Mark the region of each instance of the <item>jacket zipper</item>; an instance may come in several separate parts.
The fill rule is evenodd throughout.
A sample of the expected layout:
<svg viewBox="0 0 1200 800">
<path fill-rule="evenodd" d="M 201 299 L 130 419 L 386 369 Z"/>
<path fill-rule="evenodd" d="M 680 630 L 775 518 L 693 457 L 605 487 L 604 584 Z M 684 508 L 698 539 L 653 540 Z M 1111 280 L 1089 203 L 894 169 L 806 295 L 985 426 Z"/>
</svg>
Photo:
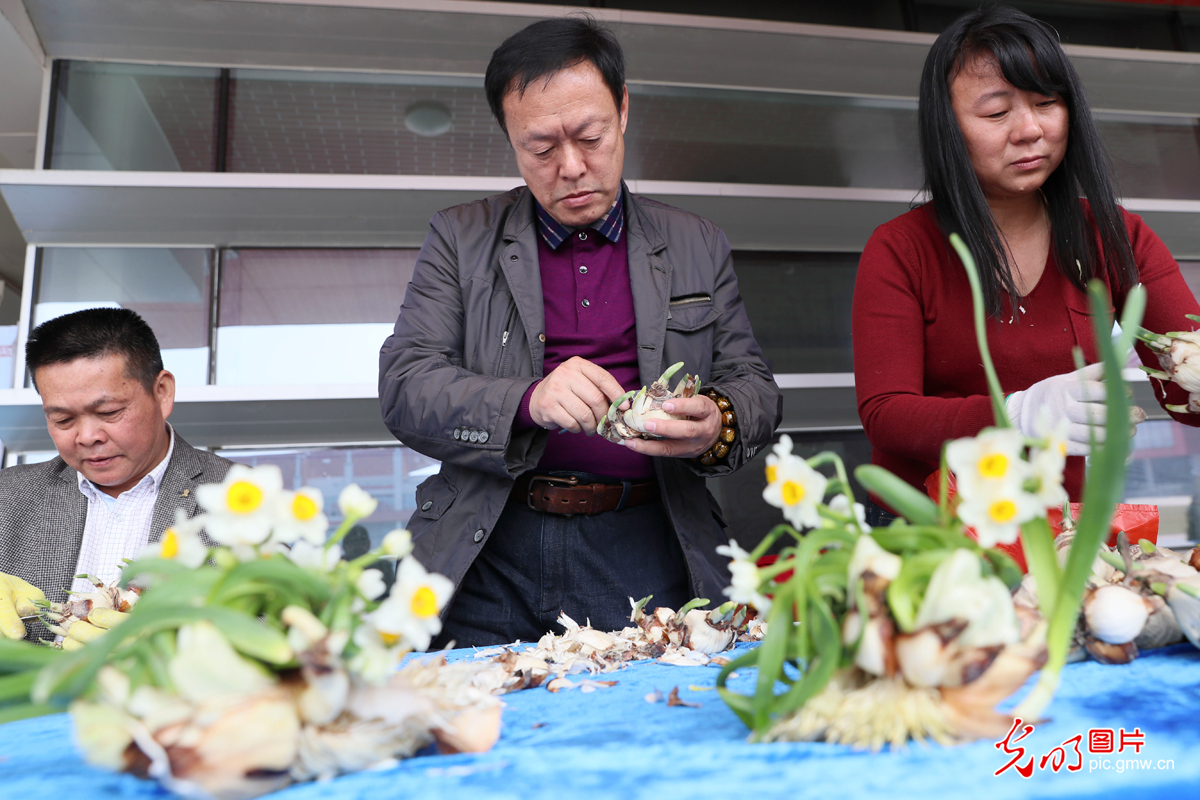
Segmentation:
<svg viewBox="0 0 1200 800">
<path fill-rule="evenodd" d="M 516 311 L 514 307 L 510 312 L 501 340 L 501 348 L 497 355 L 496 361 L 493 371 L 493 375 L 497 377 L 503 377 L 507 369 L 507 343 L 509 339 Z"/>
</svg>

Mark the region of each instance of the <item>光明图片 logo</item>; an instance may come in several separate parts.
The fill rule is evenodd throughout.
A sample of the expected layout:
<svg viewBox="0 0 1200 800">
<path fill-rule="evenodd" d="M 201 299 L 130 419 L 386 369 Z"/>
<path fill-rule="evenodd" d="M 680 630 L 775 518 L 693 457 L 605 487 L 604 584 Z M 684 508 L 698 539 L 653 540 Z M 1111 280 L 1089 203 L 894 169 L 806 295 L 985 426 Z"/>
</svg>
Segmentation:
<svg viewBox="0 0 1200 800">
<path fill-rule="evenodd" d="M 1093 728 L 1088 730 L 1086 736 L 1087 761 L 1088 771 L 1148 771 L 1174 769 L 1174 760 L 1141 757 L 1146 735 L 1137 727 L 1128 730 L 1121 728 Z M 1037 770 L 1080 772 L 1084 766 L 1084 734 L 1078 734 L 1067 739 L 1044 754 L 1027 753 L 1027 748 L 1019 743 L 1034 732 L 1034 726 L 1016 717 L 1008 734 L 994 745 L 1010 759 L 993 774 L 998 776 L 1011 769 L 1027 780 Z M 1115 758 L 1106 756 L 1118 756 L 1126 753 L 1130 755 Z"/>
</svg>

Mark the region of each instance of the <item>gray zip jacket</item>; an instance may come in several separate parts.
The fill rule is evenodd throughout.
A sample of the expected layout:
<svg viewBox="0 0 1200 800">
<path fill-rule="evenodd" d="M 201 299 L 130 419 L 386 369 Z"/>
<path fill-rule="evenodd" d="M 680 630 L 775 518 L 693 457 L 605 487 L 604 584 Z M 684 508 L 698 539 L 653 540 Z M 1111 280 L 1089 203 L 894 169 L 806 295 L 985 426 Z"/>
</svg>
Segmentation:
<svg viewBox="0 0 1200 800">
<path fill-rule="evenodd" d="M 438 212 L 424 243 L 394 331 L 381 349 L 379 396 L 385 424 L 402 443 L 443 463 L 440 472 L 417 487 L 417 511 L 409 522 L 416 556 L 427 569 L 446 575 L 458 586 L 498 520 L 516 477 L 537 466 L 550 432 L 539 429 L 514 431 L 513 424 L 525 391 L 543 375 L 544 321 L 534 204 L 526 187 Z M 654 459 L 665 507 L 680 543 L 696 594 L 719 603 L 729 582 L 728 559 L 714 553 L 729 537 L 716 501 L 706 489 L 704 478 L 735 471 L 769 442 L 782 414 L 782 396 L 754 337 L 738 289 L 728 242 L 718 227 L 696 215 L 626 192 L 626 232 L 641 381 L 648 385 L 675 361 L 729 398 L 737 417 L 738 436 L 724 466 L 704 468 L 693 459 Z"/>
</svg>

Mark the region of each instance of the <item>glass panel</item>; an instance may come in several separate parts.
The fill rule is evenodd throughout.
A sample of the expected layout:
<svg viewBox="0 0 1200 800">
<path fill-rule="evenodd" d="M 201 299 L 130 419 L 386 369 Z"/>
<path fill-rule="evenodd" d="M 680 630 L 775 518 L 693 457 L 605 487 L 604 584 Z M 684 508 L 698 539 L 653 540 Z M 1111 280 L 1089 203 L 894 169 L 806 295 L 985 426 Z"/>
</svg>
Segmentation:
<svg viewBox="0 0 1200 800">
<path fill-rule="evenodd" d="M 189 386 L 207 384 L 209 357 L 209 305 L 211 270 L 211 251 L 199 249 L 134 248 L 44 248 L 41 253 L 32 325 L 36 325 L 60 315 L 92 307 L 130 308 L 142 316 L 154 331 L 161 347 L 165 368 L 175 374 L 178 385 Z"/>
<path fill-rule="evenodd" d="M 369 534 L 373 545 L 378 545 L 386 534 L 396 528 L 403 528 L 416 509 L 415 490 L 421 482 L 438 471 L 440 463 L 406 447 L 395 446 L 357 449 L 328 448 L 322 449 L 229 450 L 217 451 L 225 458 L 253 466 L 273 464 L 281 467 L 285 488 L 291 490 L 304 486 L 316 488 L 322 492 L 325 503 L 324 511 L 331 522 L 331 532 L 343 519 L 337 504 L 338 495 L 347 484 L 356 483 L 380 502 L 376 512 L 362 523 Z"/>
<path fill-rule="evenodd" d="M 1120 195 L 1124 197 L 1178 199 L 1200 199 L 1200 119 L 1195 118 L 1097 113 L 1097 126 L 1116 170 Z"/>
<path fill-rule="evenodd" d="M 626 136 L 626 177 L 665 180 L 915 189 L 921 185 L 915 101 L 643 85 L 630 85 L 630 121 Z"/>
<path fill-rule="evenodd" d="M 484 95 L 482 78 L 444 78 L 410 75 L 386 75 L 250 70 L 233 70 L 230 110 L 228 170 L 242 172 L 512 176 L 518 175 L 508 141 L 493 119 Z"/>
<path fill-rule="evenodd" d="M 61 169 L 106 170 L 213 171 L 218 68 L 194 68 L 68 61 L 59 63 L 58 93 L 53 130 L 51 167 Z"/>
<path fill-rule="evenodd" d="M 391 333 L 416 260 L 417 250 L 232 250 L 223 252 L 219 317 L 216 382 L 221 385 L 278 385 L 376 383 L 378 378 L 378 353 L 383 340 Z"/>
<path fill-rule="evenodd" d="M 824 373 L 853 371 L 851 339 L 851 306 L 859 254 L 783 253 L 737 251 L 733 256 L 740 291 L 757 340 L 772 363 L 774 373 Z"/>
<path fill-rule="evenodd" d="M 1200 539 L 1200 506 L 1196 502 L 1200 494 L 1200 430 L 1169 420 L 1150 420 L 1139 425 L 1133 443 L 1133 451 L 1126 478 L 1125 502 L 1158 505 L 1160 516 L 1159 536 L 1180 539 L 1186 534 L 1194 540 Z"/>
</svg>

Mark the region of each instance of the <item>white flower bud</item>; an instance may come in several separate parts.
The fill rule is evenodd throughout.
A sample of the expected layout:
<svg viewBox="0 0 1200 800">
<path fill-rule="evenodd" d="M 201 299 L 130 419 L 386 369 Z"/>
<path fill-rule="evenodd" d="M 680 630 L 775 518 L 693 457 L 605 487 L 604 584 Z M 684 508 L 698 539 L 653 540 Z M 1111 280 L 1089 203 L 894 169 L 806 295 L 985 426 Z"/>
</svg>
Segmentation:
<svg viewBox="0 0 1200 800">
<path fill-rule="evenodd" d="M 397 558 L 402 558 L 410 554 L 413 549 L 411 532 L 406 529 L 397 529 L 388 533 L 382 540 L 382 549 L 386 555 Z"/>
<path fill-rule="evenodd" d="M 341 511 L 346 518 L 362 519 L 370 516 L 377 509 L 378 501 L 356 484 L 349 484 L 341 492 L 338 499 L 338 504 Z"/>
</svg>

